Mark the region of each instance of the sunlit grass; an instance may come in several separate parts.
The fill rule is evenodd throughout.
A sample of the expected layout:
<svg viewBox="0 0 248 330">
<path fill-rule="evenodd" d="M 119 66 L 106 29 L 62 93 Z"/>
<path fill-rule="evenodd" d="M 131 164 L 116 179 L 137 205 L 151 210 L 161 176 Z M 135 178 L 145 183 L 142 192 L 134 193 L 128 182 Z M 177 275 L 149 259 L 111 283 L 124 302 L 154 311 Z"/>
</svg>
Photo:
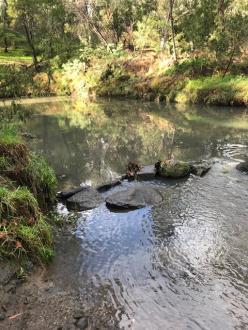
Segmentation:
<svg viewBox="0 0 248 330">
<path fill-rule="evenodd" d="M 224 77 L 219 76 L 205 77 L 205 78 L 189 80 L 186 85 L 182 92 L 177 95 L 176 99 L 178 102 L 195 103 L 203 103 L 221 105 L 248 105 L 248 77 L 242 76 L 236 76 L 228 75 Z"/>
<path fill-rule="evenodd" d="M 28 55 L 26 55 L 24 50 L 22 49 L 10 49 L 7 53 L 0 49 L 0 61 L 3 65 L 6 61 L 6 63 L 21 62 L 32 62 L 32 56 Z"/>
<path fill-rule="evenodd" d="M 10 145 L 17 144 L 21 143 L 22 141 L 21 137 L 17 133 L 17 129 L 15 125 L 13 124 L 9 124 L 7 125 L 1 125 L 0 130 L 0 144 Z"/>
</svg>

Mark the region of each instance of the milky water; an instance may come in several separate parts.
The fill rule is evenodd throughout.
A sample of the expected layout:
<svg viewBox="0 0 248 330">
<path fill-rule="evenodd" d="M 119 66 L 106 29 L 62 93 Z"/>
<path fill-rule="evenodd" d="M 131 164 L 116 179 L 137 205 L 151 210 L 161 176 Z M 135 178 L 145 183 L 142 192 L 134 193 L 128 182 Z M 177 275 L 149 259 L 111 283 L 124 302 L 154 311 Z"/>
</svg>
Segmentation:
<svg viewBox="0 0 248 330">
<path fill-rule="evenodd" d="M 211 170 L 204 178 L 192 176 L 186 180 L 140 182 L 145 186 L 153 186 L 163 194 L 163 202 L 159 205 L 125 213 L 114 213 L 107 209 L 104 203 L 94 210 L 80 213 L 74 239 L 69 239 L 61 245 L 61 249 L 51 266 L 51 272 L 61 284 L 74 284 L 92 307 L 92 317 L 96 319 L 104 315 L 103 322 L 127 329 L 247 329 L 248 327 L 248 175 L 239 172 L 234 168 L 238 162 L 248 158 L 248 116 L 244 109 L 183 106 L 179 107 L 144 103 L 136 101 L 101 101 L 83 104 L 72 100 L 58 100 L 46 100 L 24 106 L 38 111 L 26 124 L 25 129 L 37 137 L 31 141 L 31 147 L 45 155 L 59 176 L 61 189 L 85 183 L 95 185 L 109 180 L 124 172 L 128 160 L 135 160 L 143 164 L 151 164 L 160 159 L 171 157 L 182 160 L 210 159 L 215 162 Z M 125 183 L 118 190 L 138 183 Z M 63 205 L 58 205 L 62 212 L 66 211 Z"/>
</svg>

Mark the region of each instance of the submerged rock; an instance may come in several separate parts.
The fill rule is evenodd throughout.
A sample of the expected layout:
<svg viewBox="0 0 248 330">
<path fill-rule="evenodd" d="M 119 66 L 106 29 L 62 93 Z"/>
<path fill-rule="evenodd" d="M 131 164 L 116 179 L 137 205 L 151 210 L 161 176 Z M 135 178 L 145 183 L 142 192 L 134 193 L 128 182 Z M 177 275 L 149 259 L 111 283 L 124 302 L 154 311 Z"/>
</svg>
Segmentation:
<svg viewBox="0 0 248 330">
<path fill-rule="evenodd" d="M 198 176 L 204 176 L 211 168 L 211 163 L 207 161 L 203 160 L 204 161 L 193 162 L 189 165 L 191 165 L 191 173 Z"/>
<path fill-rule="evenodd" d="M 79 211 L 83 211 L 93 209 L 100 205 L 103 201 L 103 199 L 99 193 L 93 188 L 89 186 L 85 186 L 81 191 L 75 194 L 66 200 L 66 203 L 68 210 Z"/>
<path fill-rule="evenodd" d="M 184 178 L 188 176 L 191 172 L 191 166 L 190 164 L 186 162 L 177 161 L 173 162 L 160 162 L 158 167 L 158 163 L 156 163 L 157 175 L 166 178 L 173 178 L 175 179 L 180 178 Z"/>
<path fill-rule="evenodd" d="M 98 188 L 96 188 L 98 192 L 105 192 L 109 190 L 114 187 L 122 184 L 122 177 L 113 181 L 108 182 L 104 184 L 102 184 L 98 186 L 96 187 Z"/>
<path fill-rule="evenodd" d="M 85 187 L 77 187 L 79 188 L 74 188 L 66 191 L 60 192 L 57 193 L 57 198 L 64 200 L 68 199 L 69 198 L 79 192 L 85 189 Z"/>
<path fill-rule="evenodd" d="M 159 203 L 162 201 L 162 197 L 160 193 L 155 189 L 150 187 L 141 186 L 139 187 L 134 187 L 124 190 L 117 192 L 106 198 L 106 205 L 110 208 L 125 210 L 132 210 L 142 208 L 148 205 L 154 205 Z"/>
<path fill-rule="evenodd" d="M 239 163 L 236 167 L 236 169 L 240 170 L 239 171 L 248 173 L 248 161 L 246 161 Z"/>
<path fill-rule="evenodd" d="M 155 169 L 153 165 L 146 165 L 148 166 L 144 166 L 139 170 L 141 171 L 138 171 L 136 175 L 137 179 L 144 180 L 153 180 L 155 178 L 156 174 L 156 173 Z"/>
</svg>

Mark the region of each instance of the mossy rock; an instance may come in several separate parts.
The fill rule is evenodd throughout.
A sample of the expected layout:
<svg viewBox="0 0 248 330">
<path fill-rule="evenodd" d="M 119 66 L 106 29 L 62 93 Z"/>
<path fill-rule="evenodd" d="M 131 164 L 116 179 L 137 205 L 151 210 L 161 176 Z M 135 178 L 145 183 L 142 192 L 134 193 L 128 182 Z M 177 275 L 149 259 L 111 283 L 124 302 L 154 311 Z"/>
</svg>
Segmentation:
<svg viewBox="0 0 248 330">
<path fill-rule="evenodd" d="M 189 163 L 185 162 L 181 162 L 177 161 L 178 162 L 161 162 L 160 165 L 159 169 L 157 174 L 162 177 L 169 178 L 174 178 L 174 179 L 187 177 L 191 172 L 191 166 Z"/>
</svg>

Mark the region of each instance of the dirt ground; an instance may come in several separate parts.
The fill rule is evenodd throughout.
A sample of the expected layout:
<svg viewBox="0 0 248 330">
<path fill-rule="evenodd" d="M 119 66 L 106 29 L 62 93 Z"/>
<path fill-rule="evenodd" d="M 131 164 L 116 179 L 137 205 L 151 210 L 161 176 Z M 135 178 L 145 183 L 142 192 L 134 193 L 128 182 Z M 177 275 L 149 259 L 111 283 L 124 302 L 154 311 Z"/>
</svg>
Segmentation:
<svg viewBox="0 0 248 330">
<path fill-rule="evenodd" d="M 57 255 L 47 269 L 35 266 L 31 263 L 28 271 L 28 275 L 19 277 L 20 268 L 13 264 L 0 261 L 0 330 L 71 330 L 84 329 L 89 330 L 96 329 L 119 329 L 118 324 L 114 320 L 114 316 L 116 312 L 112 307 L 103 307 L 107 305 L 102 297 L 102 293 L 91 292 L 86 296 L 78 289 L 76 283 L 69 285 L 73 280 L 73 272 L 72 265 L 76 263 L 77 250 L 75 249 L 74 255 L 68 247 L 68 241 L 71 247 L 70 240 L 75 241 L 68 232 L 65 236 L 59 235 L 55 249 Z M 57 268 L 57 264 L 60 264 L 59 273 L 54 275 L 54 268 Z M 60 242 L 67 242 L 64 246 Z"/>
</svg>

